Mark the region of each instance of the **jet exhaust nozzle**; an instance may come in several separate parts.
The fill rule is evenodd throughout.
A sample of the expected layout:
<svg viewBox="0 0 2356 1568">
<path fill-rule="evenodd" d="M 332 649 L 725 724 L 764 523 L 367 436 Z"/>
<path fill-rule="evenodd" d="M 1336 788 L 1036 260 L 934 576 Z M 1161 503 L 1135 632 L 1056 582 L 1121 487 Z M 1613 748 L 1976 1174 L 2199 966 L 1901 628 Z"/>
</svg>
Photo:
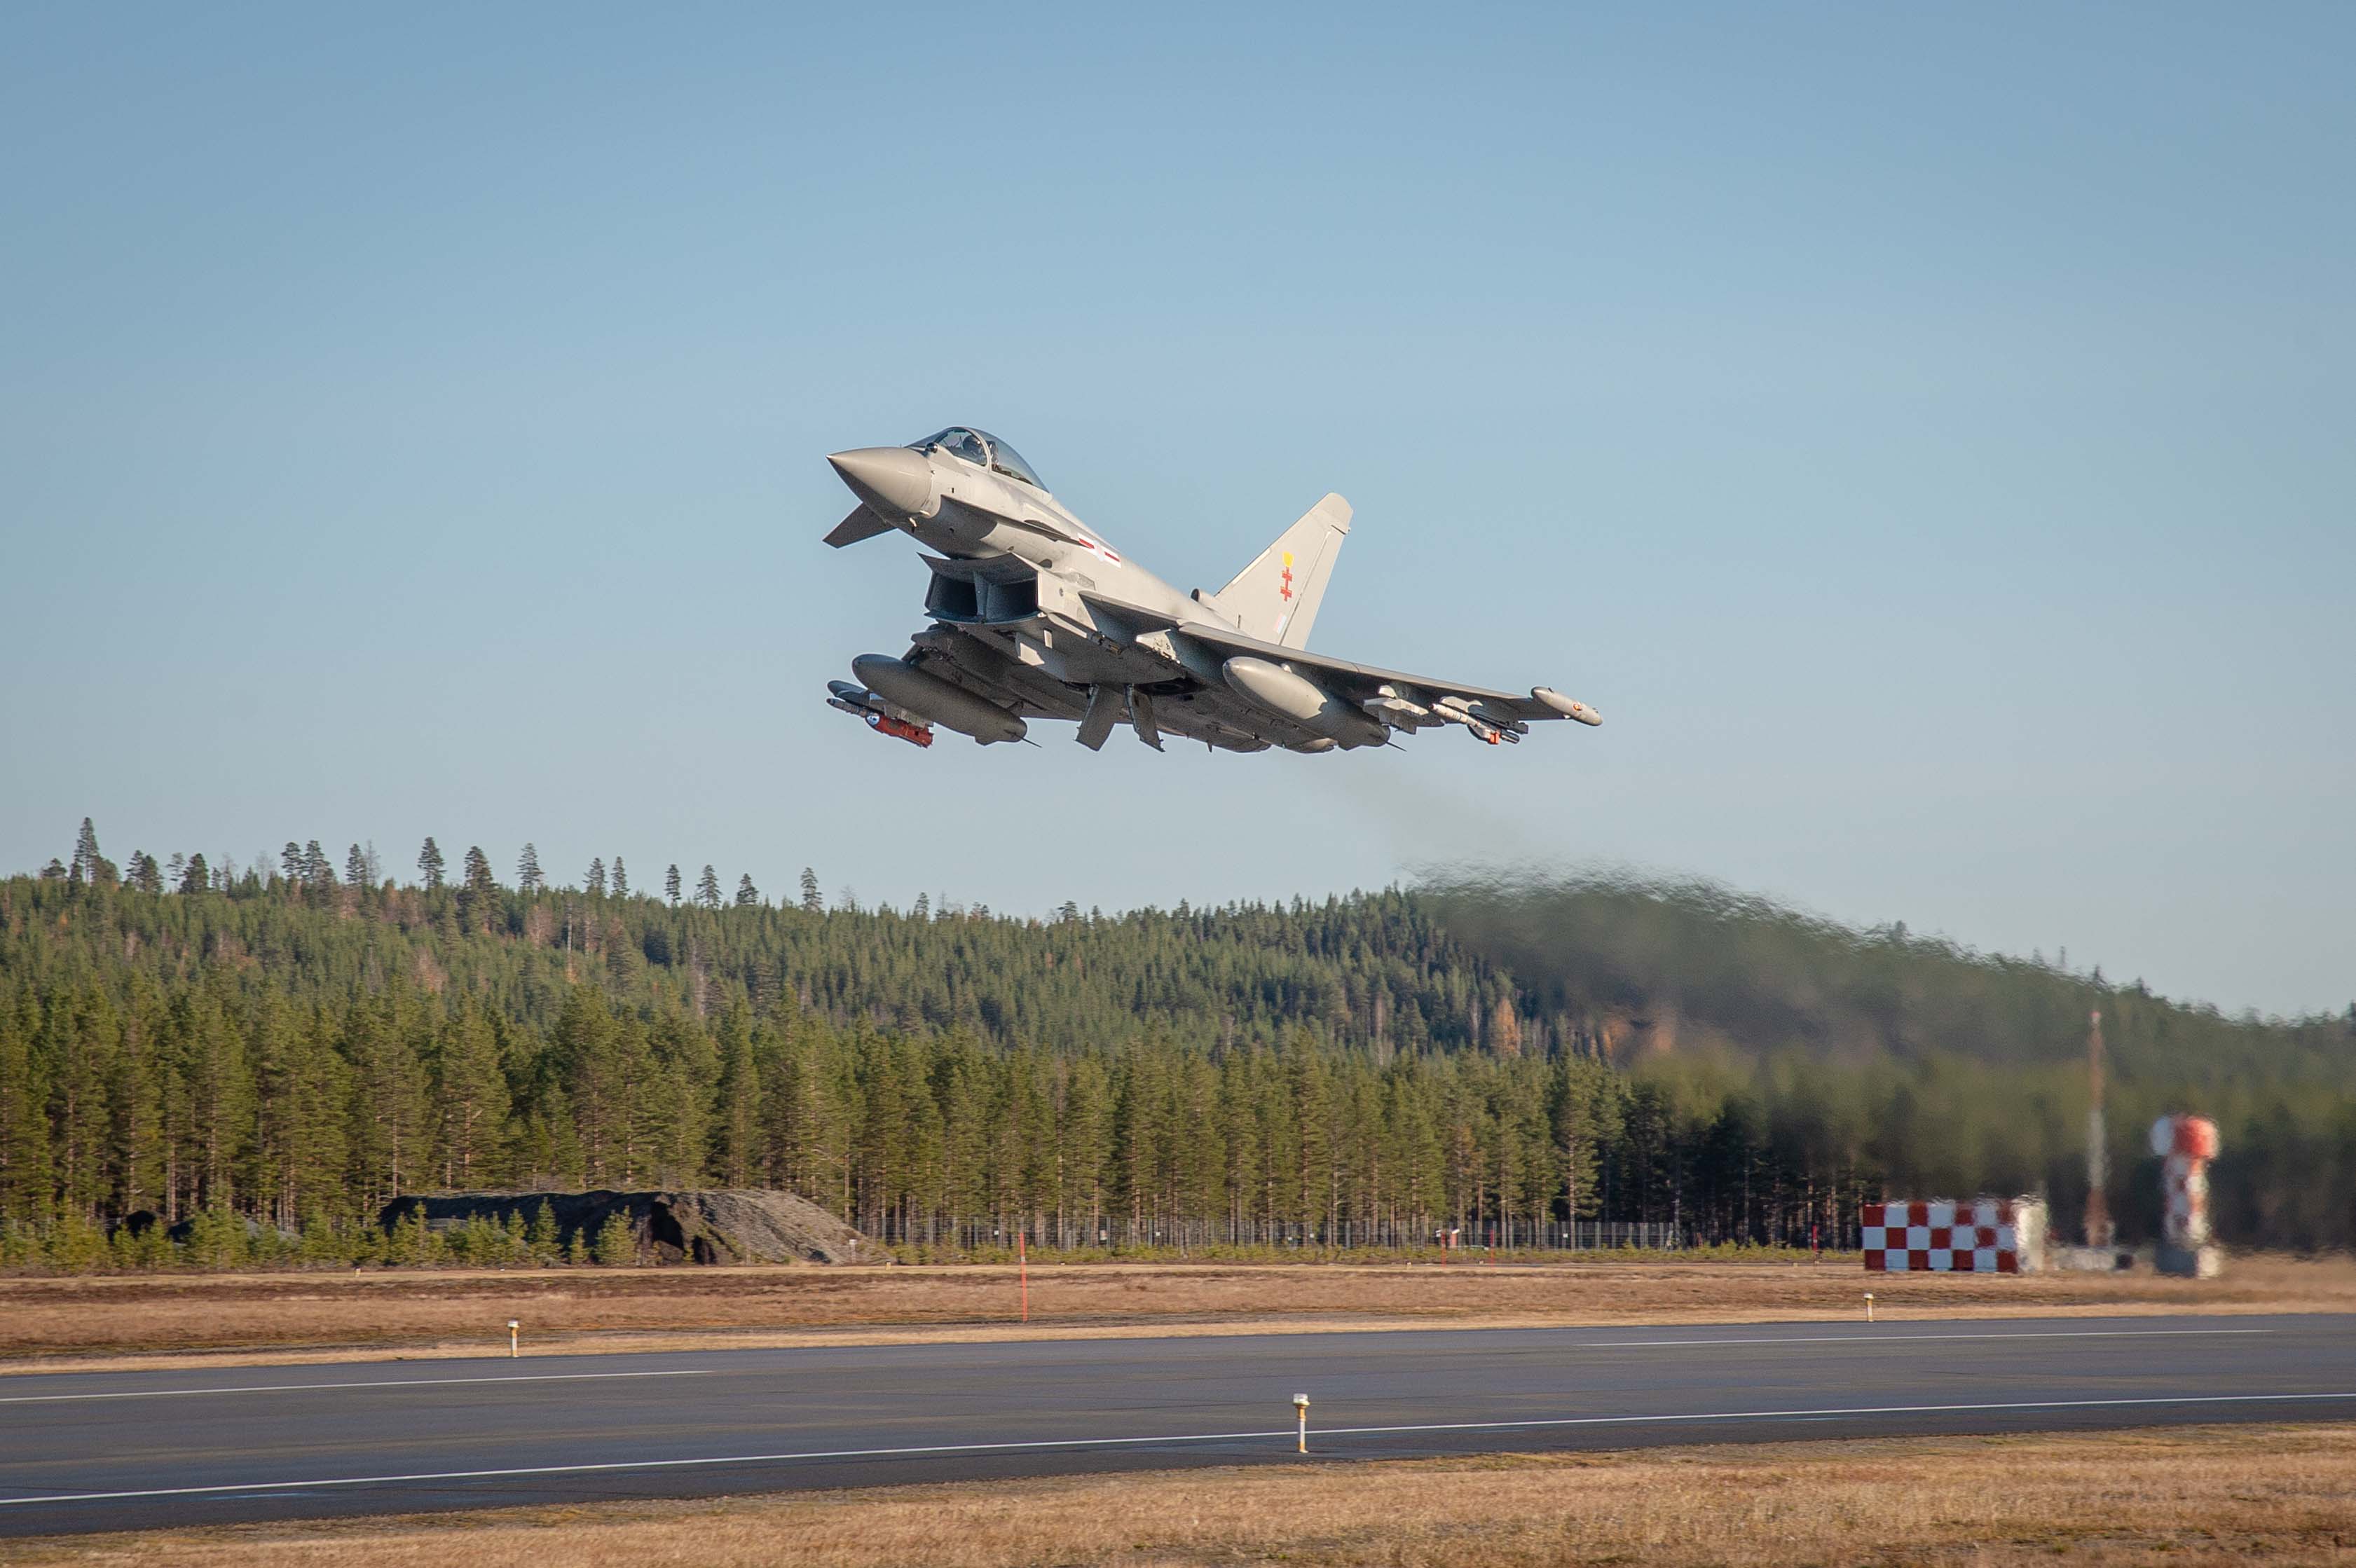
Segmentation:
<svg viewBox="0 0 2356 1568">
<path fill-rule="evenodd" d="M 934 723 L 966 734 L 983 744 L 1023 740 L 1028 731 L 1023 720 L 895 656 L 862 655 L 852 661 L 852 673 L 869 690 L 891 704 Z"/>
</svg>

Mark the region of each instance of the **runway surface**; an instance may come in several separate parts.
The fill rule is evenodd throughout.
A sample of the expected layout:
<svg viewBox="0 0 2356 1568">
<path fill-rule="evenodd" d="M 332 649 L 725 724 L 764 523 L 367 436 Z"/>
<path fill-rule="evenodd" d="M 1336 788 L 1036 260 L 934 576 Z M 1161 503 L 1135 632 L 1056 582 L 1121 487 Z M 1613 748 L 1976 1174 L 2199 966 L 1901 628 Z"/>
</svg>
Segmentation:
<svg viewBox="0 0 2356 1568">
<path fill-rule="evenodd" d="M 1332 1459 L 1909 1434 L 1990 1433 L 2200 1422 L 2356 1419 L 2356 1316 L 2026 1319 L 1345 1333 L 746 1350 L 19 1376 L 0 1379 L 0 1533 L 12 1536 L 237 1520 L 1294 1460 L 1293 1394 L 1311 1396 L 1311 1452 Z"/>
</svg>

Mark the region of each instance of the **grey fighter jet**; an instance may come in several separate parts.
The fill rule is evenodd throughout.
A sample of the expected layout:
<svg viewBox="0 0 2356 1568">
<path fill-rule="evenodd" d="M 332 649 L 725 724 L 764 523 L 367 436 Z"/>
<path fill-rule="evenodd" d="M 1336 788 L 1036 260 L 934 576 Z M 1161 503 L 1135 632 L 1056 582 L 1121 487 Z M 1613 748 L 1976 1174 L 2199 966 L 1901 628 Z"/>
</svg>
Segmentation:
<svg viewBox="0 0 2356 1568">
<path fill-rule="evenodd" d="M 1386 744 L 1396 733 L 1452 724 L 1490 745 L 1518 741 L 1533 720 L 1601 723 L 1594 709 L 1543 686 L 1522 695 L 1364 666 L 1306 651 L 1306 644 L 1352 517 L 1347 502 L 1329 493 L 1217 592 L 1182 593 L 1122 555 L 1055 499 L 1027 464 L 1006 443 L 982 431 L 955 426 L 910 444 L 845 450 L 828 460 L 861 503 L 825 537 L 842 548 L 897 529 L 928 548 L 927 624 L 904 656 L 863 655 L 851 661 L 855 680 L 830 683 L 829 702 L 882 732 L 927 747 L 938 725 L 987 743 L 1024 740 L 1033 720 L 1076 720 L 1080 744 L 1098 750 L 1123 720 L 1154 750 L 1173 734 L 1226 751 L 1319 752 Z"/>
</svg>

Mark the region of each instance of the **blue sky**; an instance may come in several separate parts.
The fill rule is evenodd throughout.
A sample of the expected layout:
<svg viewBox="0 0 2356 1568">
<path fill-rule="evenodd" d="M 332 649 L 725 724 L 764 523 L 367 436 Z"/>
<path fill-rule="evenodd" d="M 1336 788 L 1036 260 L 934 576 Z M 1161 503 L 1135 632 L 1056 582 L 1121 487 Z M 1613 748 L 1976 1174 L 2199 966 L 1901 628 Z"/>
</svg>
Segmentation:
<svg viewBox="0 0 2356 1568">
<path fill-rule="evenodd" d="M 404 868 L 426 833 L 509 867 L 527 838 L 562 877 L 619 852 L 643 883 L 673 860 L 784 892 L 804 865 L 869 902 L 931 893 L 1009 910 L 1322 894 L 1471 861 L 1689 870 L 1858 923 L 1887 920 L 2266 1012 L 2342 1008 L 2356 992 L 2356 203 L 2350 9 L 2135 7 L 1073 10 L 59 8 L 11 16 L 0 79 L 0 567 L 11 656 L 0 687 L 0 867 L 37 866 L 91 814 L 111 855 L 369 840 Z M 1584 697 L 1608 721 L 1492 752 L 1449 731 L 1376 756 L 1153 756 L 1122 737 L 1093 758 L 1049 725 L 1041 748 L 896 745 L 821 706 L 822 682 L 920 626 L 923 571 L 901 539 L 832 553 L 817 542 L 847 505 L 821 456 L 961 421 L 1005 434 L 1078 513 L 1174 582 L 1215 587 L 1328 488 L 1357 509 L 1316 645 L 1375 663 Z"/>
</svg>

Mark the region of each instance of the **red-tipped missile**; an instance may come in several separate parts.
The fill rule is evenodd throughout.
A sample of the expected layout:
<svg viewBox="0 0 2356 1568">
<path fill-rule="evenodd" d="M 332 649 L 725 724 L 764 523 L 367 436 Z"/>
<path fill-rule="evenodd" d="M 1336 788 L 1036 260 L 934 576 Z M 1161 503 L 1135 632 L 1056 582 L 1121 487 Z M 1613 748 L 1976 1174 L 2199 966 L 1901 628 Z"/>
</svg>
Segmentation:
<svg viewBox="0 0 2356 1568">
<path fill-rule="evenodd" d="M 865 717 L 870 727 L 882 733 L 906 741 L 922 748 L 929 748 L 935 740 L 930 729 L 877 713 L 870 712 Z"/>
<path fill-rule="evenodd" d="M 934 738 L 931 727 L 888 711 L 875 693 L 848 682 L 830 681 L 828 705 L 862 719 L 873 730 L 926 749 L 932 745 Z"/>
</svg>

